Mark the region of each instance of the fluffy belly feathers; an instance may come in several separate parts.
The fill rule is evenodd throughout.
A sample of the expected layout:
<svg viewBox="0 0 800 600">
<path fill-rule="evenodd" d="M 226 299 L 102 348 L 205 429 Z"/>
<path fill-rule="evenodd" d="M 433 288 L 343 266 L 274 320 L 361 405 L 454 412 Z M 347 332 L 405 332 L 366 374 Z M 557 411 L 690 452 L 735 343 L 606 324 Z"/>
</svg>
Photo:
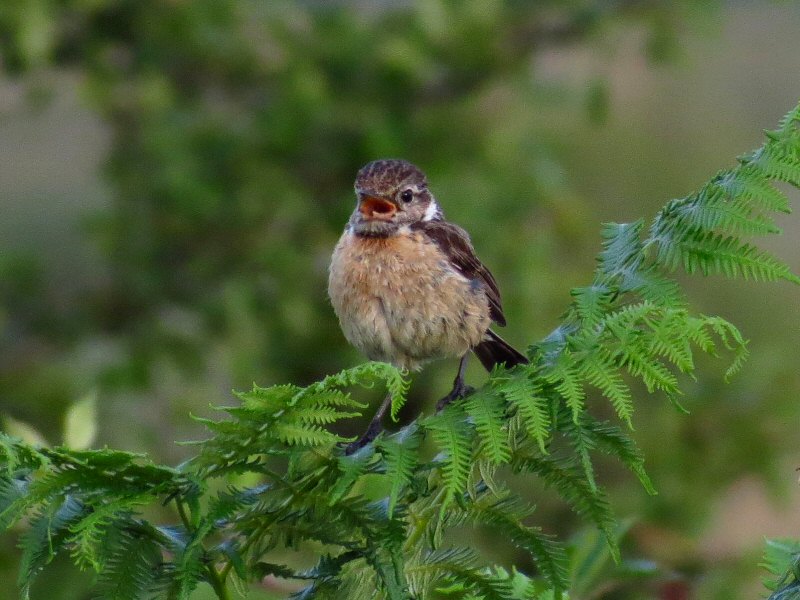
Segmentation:
<svg viewBox="0 0 800 600">
<path fill-rule="evenodd" d="M 413 369 L 432 359 L 462 355 L 481 341 L 490 324 L 488 301 L 480 282 L 469 280 L 452 268 L 438 248 L 420 233 L 401 233 L 385 238 L 360 237 L 345 231 L 334 252 L 330 268 L 329 295 L 347 340 L 370 359 L 389 362 L 399 367 Z"/>
</svg>

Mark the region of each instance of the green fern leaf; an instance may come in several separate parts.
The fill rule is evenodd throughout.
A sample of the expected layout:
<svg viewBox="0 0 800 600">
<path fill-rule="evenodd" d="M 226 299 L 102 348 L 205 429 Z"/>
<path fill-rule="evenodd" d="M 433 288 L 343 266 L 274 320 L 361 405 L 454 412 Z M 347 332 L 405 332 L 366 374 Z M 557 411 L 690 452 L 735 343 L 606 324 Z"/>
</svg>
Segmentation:
<svg viewBox="0 0 800 600">
<path fill-rule="evenodd" d="M 646 320 L 651 329 L 649 336 L 648 353 L 652 356 L 663 356 L 671 362 L 683 373 L 691 374 L 694 370 L 694 361 L 690 341 L 685 335 L 685 329 L 688 323 L 687 313 L 683 311 L 666 310 L 660 313 L 658 320 L 650 318 Z"/>
<path fill-rule="evenodd" d="M 753 205 L 747 198 L 740 198 L 732 200 L 727 197 L 727 189 L 717 186 L 713 181 L 708 184 L 697 194 L 676 203 L 673 209 L 673 217 L 683 227 L 700 231 L 710 231 L 720 229 L 730 233 L 735 233 L 747 235 L 767 235 L 781 232 L 776 225 L 765 215 L 753 212 Z"/>
<path fill-rule="evenodd" d="M 633 472 L 647 492 L 653 496 L 657 493 L 644 467 L 644 456 L 633 440 L 623 432 L 620 428 L 608 423 L 596 421 L 588 415 L 584 413 L 581 423 L 583 430 L 589 432 L 593 438 L 594 446 L 603 451 L 616 457 Z"/>
<path fill-rule="evenodd" d="M 27 600 L 30 592 L 30 586 L 34 578 L 45 566 L 51 562 L 58 552 L 62 550 L 69 533 L 69 528 L 85 516 L 87 512 L 87 507 L 73 497 L 67 496 L 60 502 L 55 502 L 42 508 L 31 521 L 29 529 L 23 536 L 21 542 L 22 552 L 18 583 L 23 595 Z"/>
<path fill-rule="evenodd" d="M 515 545 L 524 550 L 530 555 L 541 573 L 553 589 L 557 598 L 568 586 L 569 582 L 566 553 L 562 546 L 556 543 L 551 536 L 543 534 L 540 529 L 525 526 L 520 521 L 533 511 L 519 504 L 518 500 L 508 497 L 488 503 L 480 502 L 470 505 L 469 511 L 476 522 L 487 525 Z"/>
<path fill-rule="evenodd" d="M 571 290 L 571 294 L 575 300 L 575 310 L 583 322 L 583 327 L 593 327 L 600 321 L 609 308 L 614 295 L 614 291 L 606 285 L 599 284 L 595 284 L 587 287 L 575 288 Z"/>
<path fill-rule="evenodd" d="M 734 171 L 723 171 L 712 180 L 712 184 L 721 189 L 730 200 L 746 200 L 754 210 L 760 210 L 774 212 L 790 213 L 791 211 L 787 196 L 773 185 L 769 180 L 764 178 L 762 173 L 756 168 L 744 165 Z"/>
<path fill-rule="evenodd" d="M 603 350 L 598 350 L 588 357 L 580 366 L 580 375 L 591 384 L 599 389 L 611 402 L 619 418 L 632 428 L 631 418 L 633 413 L 633 408 L 630 389 L 620 375 L 617 367 L 609 356 Z"/>
<path fill-rule="evenodd" d="M 726 320 L 719 317 L 703 317 L 704 325 L 710 326 L 719 337 L 726 349 L 734 352 L 734 360 L 726 371 L 725 376 L 726 381 L 740 370 L 742 366 L 749 356 L 749 352 L 747 346 L 748 342 L 743 337 L 741 333 L 736 326 Z"/>
<path fill-rule="evenodd" d="M 514 590 L 509 579 L 494 577 L 492 573 L 482 569 L 460 568 L 452 565 L 450 572 L 449 582 L 437 586 L 436 590 L 443 595 L 449 595 L 460 594 L 463 600 L 514 600 Z M 463 595 L 464 591 L 468 594 Z"/>
<path fill-rule="evenodd" d="M 343 411 L 336 407 L 330 406 L 309 406 L 297 408 L 290 413 L 292 420 L 300 423 L 307 424 L 326 425 L 334 423 L 342 419 L 352 418 L 361 416 L 361 412 L 349 412 Z"/>
<path fill-rule="evenodd" d="M 550 400 L 546 397 L 538 384 L 526 373 L 519 373 L 502 380 L 499 390 L 504 396 L 511 407 L 515 410 L 520 422 L 528 436 L 537 443 L 542 453 L 546 453 L 546 446 L 551 434 Z"/>
<path fill-rule="evenodd" d="M 205 553 L 202 543 L 205 531 L 200 530 L 195 533 L 177 555 L 174 561 L 174 569 L 171 575 L 170 597 L 179 600 L 187 600 L 203 578 L 203 573 L 205 558 Z"/>
<path fill-rule="evenodd" d="M 505 424 L 505 406 L 502 395 L 494 392 L 488 387 L 469 395 L 463 402 L 464 409 L 471 419 L 479 438 L 479 454 L 486 458 L 490 463 L 499 464 L 506 463 L 510 458 L 511 452 L 509 444 L 507 428 Z"/>
<path fill-rule="evenodd" d="M 639 220 L 632 223 L 604 223 L 601 232 L 603 240 L 603 249 L 598 258 L 600 271 L 604 274 L 610 276 L 616 276 L 624 270 L 630 268 L 631 264 L 640 261 L 642 254 L 642 245 L 641 234 L 643 227 L 643 221 Z"/>
<path fill-rule="evenodd" d="M 29 479 L 21 477 L 12 477 L 0 476 L 0 529 L 6 529 L 18 521 L 25 513 L 29 506 L 27 498 L 28 489 L 30 483 Z"/>
<path fill-rule="evenodd" d="M 768 143 L 758 150 L 742 158 L 742 162 L 748 166 L 759 170 L 767 177 L 788 183 L 796 187 L 800 187 L 800 160 L 791 151 L 787 152 L 782 143 Z"/>
<path fill-rule="evenodd" d="M 282 442 L 291 446 L 303 446 L 307 447 L 331 445 L 347 440 L 319 426 L 312 426 L 289 422 L 282 421 L 278 421 L 273 424 L 271 435 Z"/>
<path fill-rule="evenodd" d="M 471 569 L 477 560 L 477 554 L 471 548 L 457 547 L 420 552 L 406 564 L 406 575 L 408 582 L 410 595 L 414 598 L 424 599 L 430 596 L 431 588 L 449 574 L 455 571 Z"/>
<path fill-rule="evenodd" d="M 413 423 L 394 434 L 381 439 L 378 443 L 378 449 L 381 454 L 386 465 L 386 476 L 391 484 L 388 508 L 388 518 L 392 518 L 399 499 L 403 490 L 412 480 L 419 462 L 418 449 L 420 442 L 419 428 Z"/>
<path fill-rule="evenodd" d="M 374 449 L 372 445 L 368 445 L 351 454 L 342 454 L 336 458 L 340 472 L 336 481 L 331 490 L 330 495 L 329 506 L 338 503 L 352 488 L 354 484 L 366 471 L 370 463 L 374 462 L 375 454 Z"/>
<path fill-rule="evenodd" d="M 68 541 L 71 547 L 71 553 L 76 565 L 82 568 L 91 568 L 98 573 L 103 570 L 105 557 L 104 552 L 105 543 L 110 529 L 122 516 L 131 514 L 132 510 L 153 501 L 153 497 L 149 495 L 139 495 L 131 497 L 113 500 L 91 505 L 89 513 L 83 518 L 69 527 L 69 534 Z"/>
<path fill-rule="evenodd" d="M 377 574 L 383 592 L 388 600 L 408 600 L 408 587 L 405 577 L 403 555 L 399 545 L 390 545 L 374 546 L 368 542 L 368 547 L 365 557 L 367 561 Z"/>
<path fill-rule="evenodd" d="M 625 367 L 632 376 L 641 378 L 649 393 L 659 389 L 670 395 L 680 393 L 677 377 L 661 362 L 649 354 L 643 342 L 629 338 L 623 341 L 615 358 L 621 366 Z"/>
<path fill-rule="evenodd" d="M 553 458 L 543 457 L 537 457 L 520 451 L 513 456 L 511 463 L 515 470 L 538 474 L 549 485 L 580 515 L 590 521 L 603 533 L 613 557 L 617 562 L 619 558 L 619 551 L 616 545 L 614 529 L 616 521 L 605 496 L 599 489 L 590 485 L 582 472 L 561 464 Z"/>
<path fill-rule="evenodd" d="M 161 549 L 157 543 L 140 529 L 136 523 L 122 521 L 117 523 L 107 531 L 104 542 L 108 549 L 108 555 L 104 563 L 104 567 L 98 578 L 97 590 L 99 597 L 116 600 L 142 600 L 156 597 L 164 582 L 158 582 L 165 575 Z"/>
<path fill-rule="evenodd" d="M 432 438 L 441 451 L 438 460 L 441 470 L 442 484 L 441 513 L 443 514 L 451 501 L 466 490 L 468 481 L 472 466 L 472 442 L 465 415 L 458 406 L 450 405 L 438 414 L 427 419 L 423 424 L 426 429 L 431 432 Z"/>
<path fill-rule="evenodd" d="M 572 411 L 574 418 L 577 418 L 584 408 L 585 392 L 583 385 L 583 379 L 579 371 L 579 367 L 574 364 L 571 353 L 568 348 L 562 352 L 561 359 L 553 367 L 549 373 L 545 376 L 545 380 L 549 383 L 555 385 L 557 390 L 563 397 L 567 405 Z"/>
</svg>

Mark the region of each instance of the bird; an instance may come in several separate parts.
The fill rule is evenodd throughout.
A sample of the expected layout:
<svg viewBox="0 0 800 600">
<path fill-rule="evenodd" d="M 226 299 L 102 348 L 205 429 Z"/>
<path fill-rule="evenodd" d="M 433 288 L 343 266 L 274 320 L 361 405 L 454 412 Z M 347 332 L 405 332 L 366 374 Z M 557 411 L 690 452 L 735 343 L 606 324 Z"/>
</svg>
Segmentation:
<svg viewBox="0 0 800 600">
<path fill-rule="evenodd" d="M 472 391 L 464 379 L 468 355 L 473 352 L 488 372 L 501 363 L 508 368 L 528 363 L 528 359 L 493 331 L 491 325 L 506 325 L 497 283 L 490 271 L 477 257 L 468 233 L 461 227 L 445 219 L 443 211 L 429 188 L 426 175 L 412 163 L 399 159 L 381 159 L 368 163 L 358 171 L 355 181 L 356 206 L 332 254 L 329 270 L 328 293 L 345 338 L 370 360 L 387 362 L 401 369 L 416 371 L 432 360 L 455 357 L 461 358 L 452 390 L 437 403 L 437 411 Z M 391 395 L 387 395 L 363 436 L 349 445 L 347 452 L 351 453 L 373 441 L 382 430 L 382 420 L 391 403 Z"/>
</svg>

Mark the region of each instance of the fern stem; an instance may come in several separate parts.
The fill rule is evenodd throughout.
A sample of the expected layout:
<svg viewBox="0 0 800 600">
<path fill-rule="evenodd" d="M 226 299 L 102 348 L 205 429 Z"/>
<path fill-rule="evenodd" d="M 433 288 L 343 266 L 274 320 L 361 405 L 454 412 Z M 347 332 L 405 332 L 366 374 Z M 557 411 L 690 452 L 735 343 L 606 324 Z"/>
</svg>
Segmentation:
<svg viewBox="0 0 800 600">
<path fill-rule="evenodd" d="M 231 600 L 232 598 L 228 589 L 225 584 L 225 578 L 216 569 L 211 563 L 206 566 L 209 577 L 209 582 L 220 600 Z"/>
<path fill-rule="evenodd" d="M 177 495 L 175 499 L 176 508 L 182 522 L 188 533 L 192 529 L 191 522 L 187 514 L 183 503 Z"/>
<path fill-rule="evenodd" d="M 230 568 L 224 569 L 220 572 L 217 571 L 213 564 L 209 563 L 205 565 L 208 576 L 208 581 L 214 590 L 217 596 L 221 600 L 231 600 L 231 596 L 225 584 L 225 580 Z M 187 513 L 186 508 L 180 497 L 175 496 L 175 504 L 181 521 L 188 532 L 192 532 L 193 530 L 190 517 Z"/>
</svg>

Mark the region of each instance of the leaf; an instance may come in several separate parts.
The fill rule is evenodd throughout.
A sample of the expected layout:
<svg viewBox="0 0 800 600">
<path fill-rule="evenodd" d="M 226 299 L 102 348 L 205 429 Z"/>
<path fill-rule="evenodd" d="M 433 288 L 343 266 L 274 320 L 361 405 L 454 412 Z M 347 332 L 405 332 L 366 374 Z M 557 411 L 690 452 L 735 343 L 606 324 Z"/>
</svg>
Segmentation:
<svg viewBox="0 0 800 600">
<path fill-rule="evenodd" d="M 30 587 L 35 577 L 63 548 L 63 544 L 68 535 L 70 526 L 80 520 L 86 513 L 87 508 L 75 498 L 68 496 L 62 502 L 50 504 L 42 509 L 33 519 L 27 532 L 23 535 L 21 543 L 22 553 L 18 580 L 23 596 L 27 599 L 30 593 Z"/>
<path fill-rule="evenodd" d="M 619 561 L 619 553 L 614 532 L 616 522 L 607 499 L 600 489 L 592 487 L 586 479 L 582 470 L 578 471 L 551 458 L 545 457 L 536 457 L 518 452 L 513 458 L 511 463 L 515 470 L 538 474 L 548 485 L 553 487 L 562 498 L 569 503 L 578 514 L 591 521 L 604 535 L 615 561 Z"/>
<path fill-rule="evenodd" d="M 382 455 L 386 465 L 386 476 L 390 482 L 390 492 L 388 508 L 388 518 L 392 518 L 399 499 L 404 488 L 410 484 L 412 480 L 419 462 L 418 450 L 420 442 L 419 427 L 413 423 L 395 434 L 381 439 L 378 443 L 378 449 Z"/>
<path fill-rule="evenodd" d="M 35 447 L 43 447 L 48 445 L 47 441 L 39 431 L 31 425 L 22 421 L 15 419 L 7 414 L 2 417 L 3 429 L 9 435 L 20 439 L 25 443 Z"/>
<path fill-rule="evenodd" d="M 472 448 L 471 439 L 465 416 L 457 406 L 451 405 L 436 415 L 427 419 L 424 423 L 425 428 L 429 430 L 436 444 L 442 452 L 437 458 L 440 464 L 442 483 L 441 511 L 442 515 L 450 502 L 466 490 L 469 477 L 472 467 Z"/>
<path fill-rule="evenodd" d="M 471 419 L 479 438 L 479 453 L 494 464 L 501 464 L 509 461 L 511 454 L 505 416 L 505 407 L 502 395 L 494 392 L 488 387 L 469 395 L 463 402 L 464 409 Z"/>
<path fill-rule="evenodd" d="M 92 392 L 71 405 L 66 412 L 64 422 L 64 443 L 66 447 L 81 450 L 90 447 L 97 435 L 97 397 L 96 392 Z"/>
<path fill-rule="evenodd" d="M 110 530 L 106 541 L 108 556 L 105 562 L 105 567 L 98 578 L 97 590 L 102 598 L 117 600 L 137 600 L 151 597 L 158 588 L 159 581 L 163 574 L 163 566 L 161 549 L 157 543 L 137 527 L 135 523 L 122 521 Z"/>
<path fill-rule="evenodd" d="M 469 510 L 475 520 L 492 528 L 495 533 L 527 552 L 536 564 L 539 570 L 558 596 L 567 589 L 569 582 L 566 553 L 563 547 L 556 543 L 551 536 L 542 533 L 541 529 L 525 526 L 521 522 L 533 509 L 519 505 L 515 499 L 507 497 L 488 503 L 479 502 L 472 505 Z"/>
<path fill-rule="evenodd" d="M 551 435 L 550 400 L 543 392 L 540 386 L 525 372 L 503 381 L 499 389 L 511 406 L 515 408 L 519 419 L 527 435 L 537 443 L 542 453 L 546 453 L 546 444 Z"/>
</svg>

